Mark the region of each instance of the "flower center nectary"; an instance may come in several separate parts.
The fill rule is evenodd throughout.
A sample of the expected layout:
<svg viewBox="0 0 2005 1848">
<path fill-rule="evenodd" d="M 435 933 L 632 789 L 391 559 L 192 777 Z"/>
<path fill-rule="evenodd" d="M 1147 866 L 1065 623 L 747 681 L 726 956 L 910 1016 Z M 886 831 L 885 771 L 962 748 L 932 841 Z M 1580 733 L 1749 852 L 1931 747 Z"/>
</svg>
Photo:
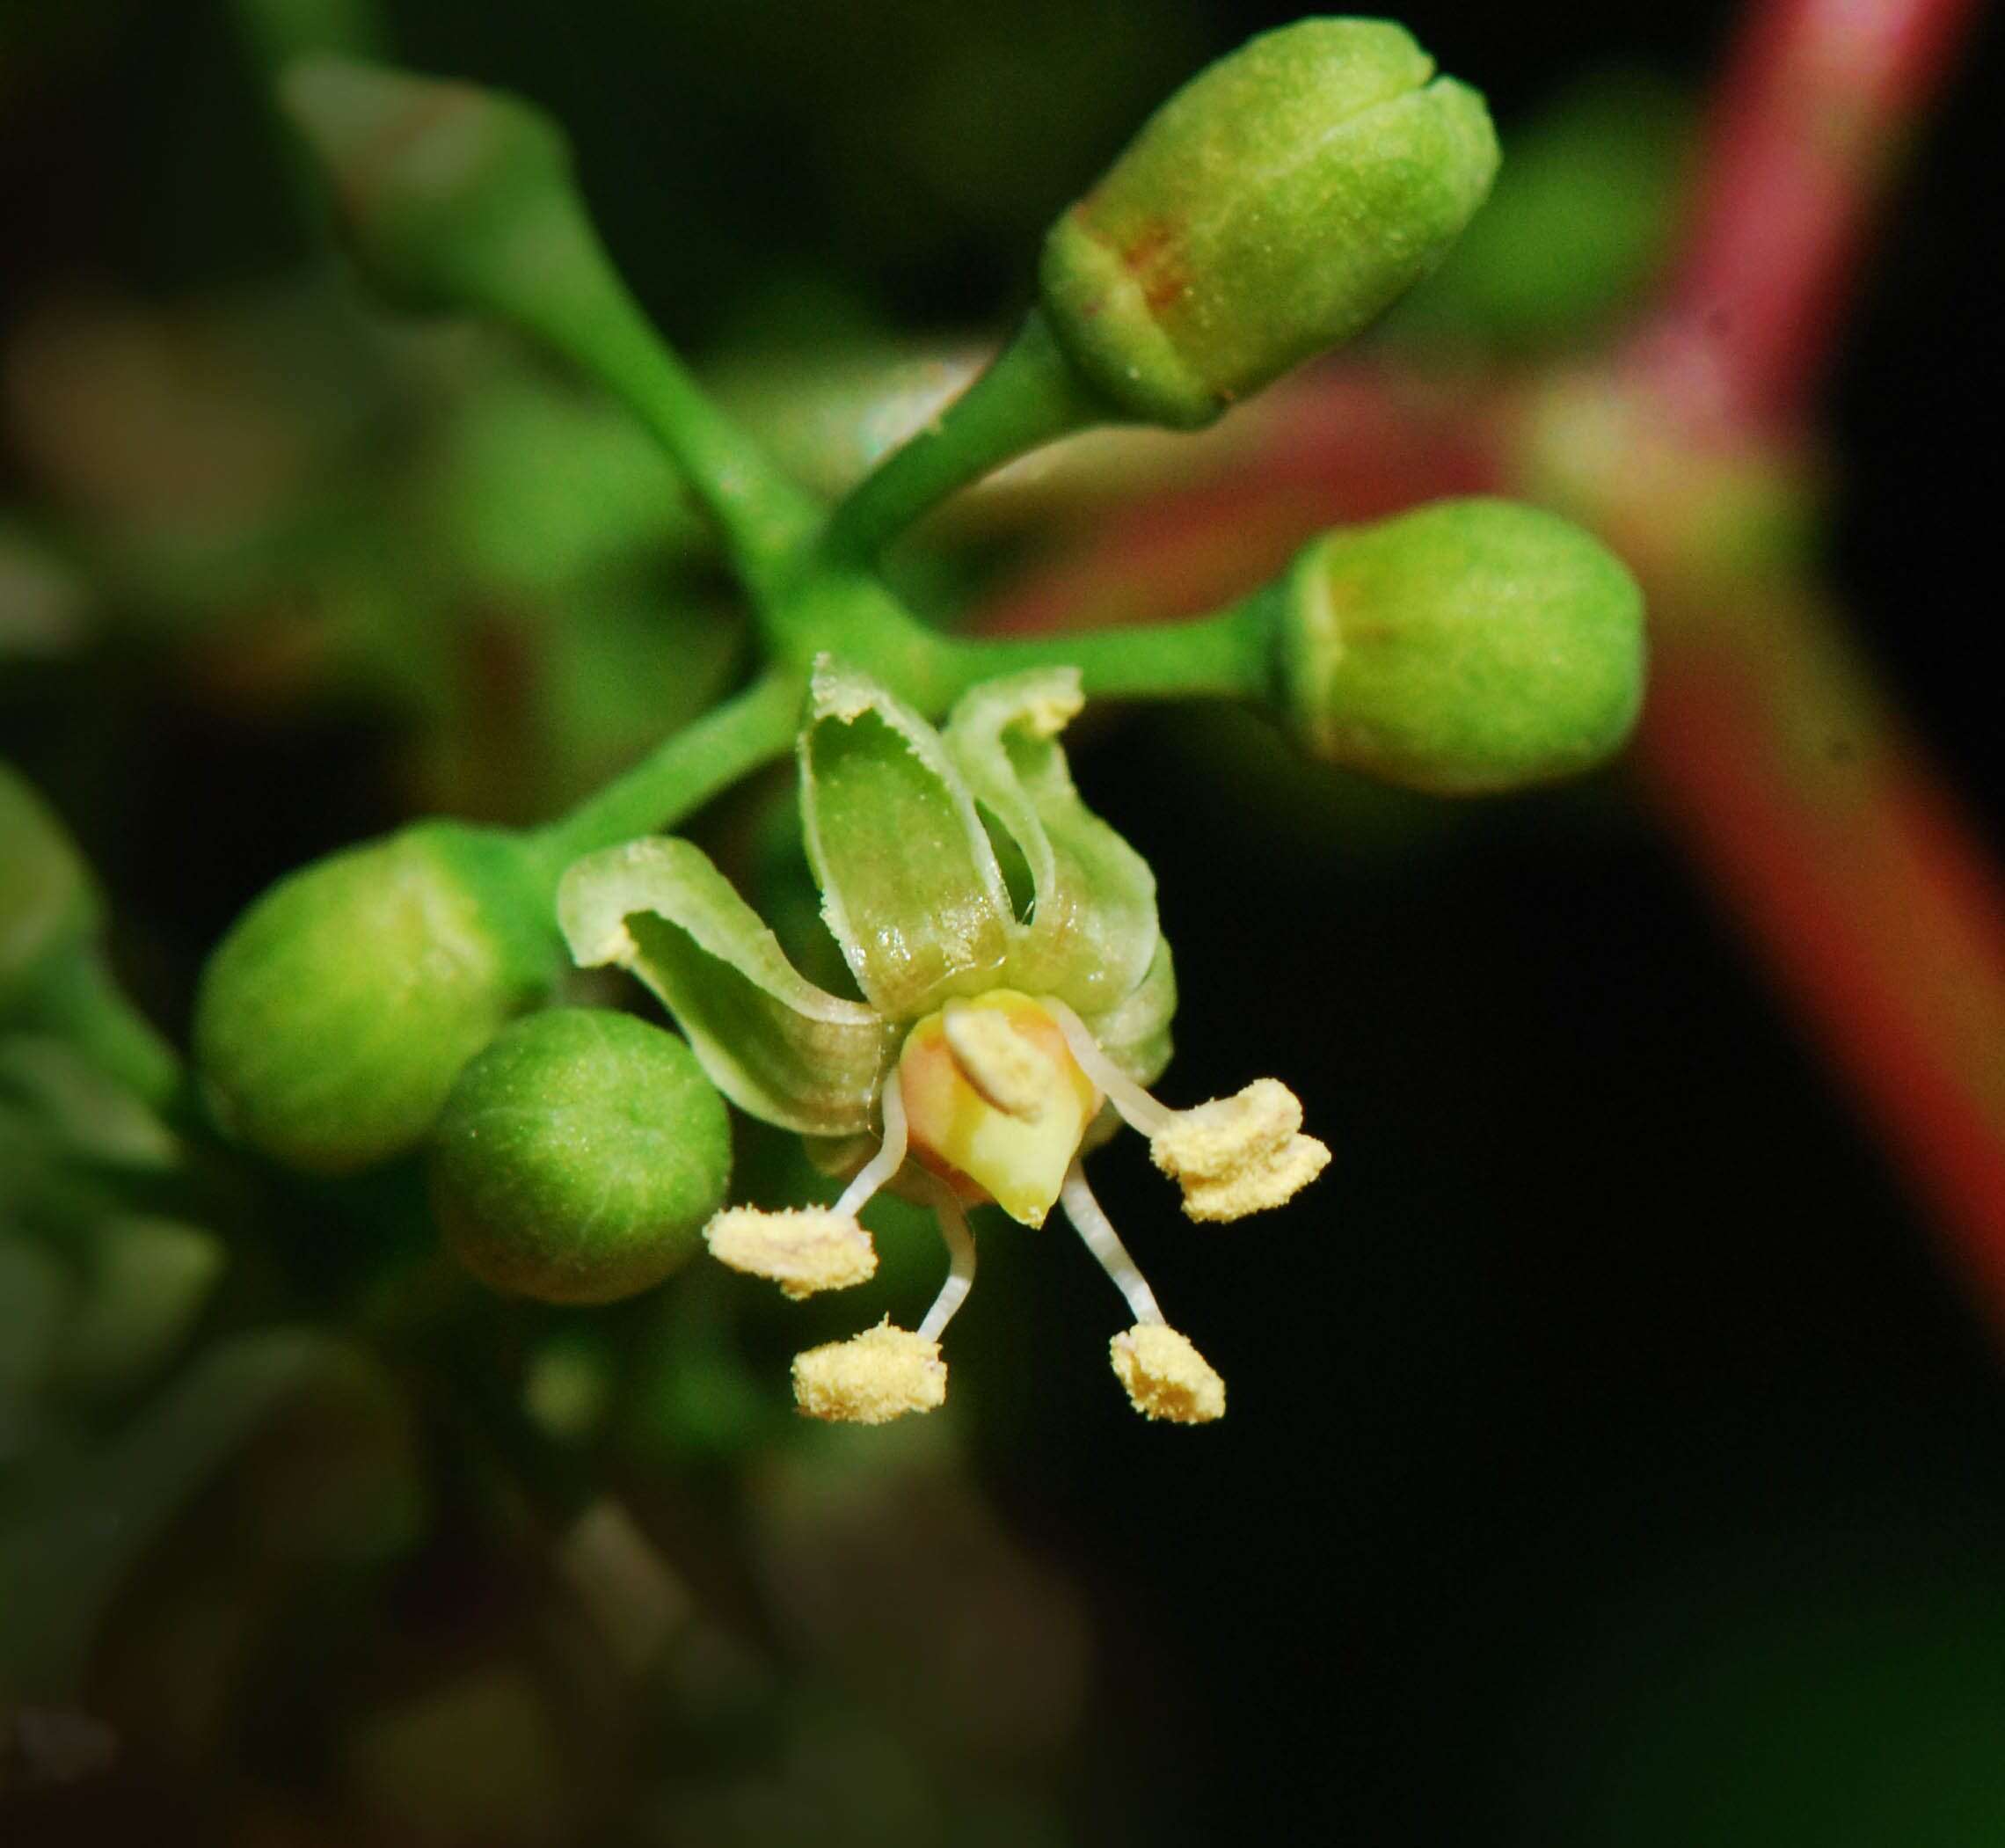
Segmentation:
<svg viewBox="0 0 2005 1848">
<path fill-rule="evenodd" d="M 966 999 L 956 999 L 915 1023 L 907 1036 L 898 1062 L 912 1155 L 973 1203 L 991 1199 L 1021 1223 L 1039 1224 L 1057 1198 L 1083 1136 L 1101 1103 L 1101 1094 L 1074 1058 L 1057 1019 L 1039 999 L 1010 990 L 996 990 Z"/>
</svg>

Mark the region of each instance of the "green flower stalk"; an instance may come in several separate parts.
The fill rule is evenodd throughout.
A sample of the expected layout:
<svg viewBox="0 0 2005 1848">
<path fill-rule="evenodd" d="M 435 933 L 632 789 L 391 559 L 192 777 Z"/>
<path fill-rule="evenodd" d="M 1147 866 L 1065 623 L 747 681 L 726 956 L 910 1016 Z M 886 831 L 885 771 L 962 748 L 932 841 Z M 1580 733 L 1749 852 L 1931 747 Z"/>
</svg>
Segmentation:
<svg viewBox="0 0 2005 1848">
<path fill-rule="evenodd" d="M 722 1204 L 730 1173 L 730 1132 L 724 1102 L 682 1041 L 632 1016 L 600 1009 L 552 1008 L 512 1023 L 466 1065 L 450 1093 L 433 1135 L 431 1196 L 447 1238 L 468 1269 L 495 1289 L 551 1302 L 592 1304 L 616 1300 L 657 1285 L 694 1253 L 700 1230 Z"/>
<path fill-rule="evenodd" d="M 521 843 L 506 833 L 432 822 L 322 859 L 279 882 L 252 906 L 212 954 L 197 994 L 194 1055 L 209 1111 L 227 1132 L 270 1158 L 311 1174 L 353 1173 L 418 1146 L 463 1067 L 511 1018 L 545 997 L 562 966 L 543 883 Z"/>
<path fill-rule="evenodd" d="M 798 975 L 769 930 L 700 851 L 683 840 L 649 838 L 583 858 L 562 879 L 558 915 L 577 961 L 628 968 L 667 1004 L 711 1078 L 740 1107 L 782 1128 L 842 1143 L 853 1178 L 833 1208 L 773 1213 L 740 1206 L 717 1214 L 704 1232 L 713 1255 L 798 1296 L 862 1283 L 875 1272 L 875 1249 L 857 1216 L 874 1193 L 889 1186 L 933 1207 L 951 1257 L 948 1279 L 915 1330 L 888 1323 L 796 1359 L 796 1400 L 810 1415 L 871 1423 L 939 1405 L 946 1386 L 938 1340 L 973 1284 L 976 1249 L 965 1209 L 991 1201 L 1020 1223 L 1038 1226 L 1058 1204 L 1121 1290 L 1135 1318 L 1112 1349 L 1118 1374 L 1144 1414 L 1195 1423 L 1223 1413 L 1223 1384 L 1163 1313 L 1087 1185 L 1081 1151 L 1123 1120 L 1149 1137 L 1156 1163 L 1181 1184 L 1191 1217 L 1223 1221 L 1282 1202 L 1321 1171 L 1329 1151 L 1301 1131 L 1301 1107 L 1272 1079 L 1190 1111 L 1170 1110 L 1143 1089 L 1168 1063 L 1175 989 L 1148 865 L 1081 801 L 1056 740 L 1082 702 L 1076 670 L 1039 669 L 973 687 L 937 731 L 870 676 L 825 660 L 817 668 L 798 743 L 803 827 L 827 921 L 863 998 L 833 996 Z M 985 814 L 1025 868 L 1031 900 L 1021 914 L 1012 903 Z"/>
<path fill-rule="evenodd" d="M 281 100 L 332 188 L 350 251 L 369 282 L 388 302 L 411 311 L 487 312 L 517 327 L 593 376 L 634 410 L 677 464 L 750 581 L 766 583 L 816 521 L 814 504 L 711 404 L 656 334 L 605 253 L 576 185 L 569 144 L 561 128 L 535 106 L 510 95 L 337 56 L 311 56 L 291 65 L 281 83 Z"/>
<path fill-rule="evenodd" d="M 1096 424 L 1127 420 L 1196 429 L 1310 357 L 1350 340 L 1437 265 L 1489 193 L 1500 156 L 1484 103 L 1476 91 L 1443 76 L 1404 28 L 1382 19 L 1311 18 L 1263 34 L 1201 72 L 1160 108 L 1097 185 L 1051 228 L 1042 251 L 1038 302 L 1017 337 L 967 393 L 864 483 L 837 513 L 828 541 L 837 556 L 864 559 L 946 495 L 1032 448 Z"/>
</svg>

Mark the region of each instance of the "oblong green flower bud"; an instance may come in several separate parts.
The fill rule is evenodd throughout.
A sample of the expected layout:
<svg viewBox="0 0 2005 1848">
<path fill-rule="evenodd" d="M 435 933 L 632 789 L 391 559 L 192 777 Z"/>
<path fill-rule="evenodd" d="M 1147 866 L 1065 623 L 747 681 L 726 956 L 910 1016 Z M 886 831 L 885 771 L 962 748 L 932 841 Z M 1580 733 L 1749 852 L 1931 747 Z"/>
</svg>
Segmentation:
<svg viewBox="0 0 2005 1848">
<path fill-rule="evenodd" d="M 1372 525 L 1334 530 L 1309 544 L 1263 597 L 1274 620 L 1280 699 L 1289 727 L 1311 754 L 1404 786 L 1443 793 L 1481 793 L 1539 783 L 1591 769 L 1623 744 L 1639 712 L 1646 661 L 1641 593 L 1624 565 L 1587 533 L 1557 515 L 1520 503 L 1482 498 L 1440 501 Z"/>
<path fill-rule="evenodd" d="M 94 880 L 64 827 L 34 788 L 9 765 L 0 762 L 0 1004 L 57 950 L 81 943 L 94 932 L 100 906 Z"/>
<path fill-rule="evenodd" d="M 462 309 L 479 296 L 483 281 L 500 266 L 543 263 L 558 253 L 549 247 L 553 207 L 567 223 L 576 214 L 568 144 L 559 127 L 532 106 L 511 96 L 336 55 L 317 55 L 290 65 L 280 84 L 281 101 L 332 183 L 352 252 L 374 287 L 397 305 L 418 310 Z"/>
<path fill-rule="evenodd" d="M 194 1055 L 211 1112 L 228 1132 L 276 1160 L 307 1172 L 330 1176 L 358 1171 L 412 1148 L 424 1137 L 460 1070 L 509 1019 L 548 992 L 562 961 L 550 898 L 514 836 L 452 823 L 430 822 L 326 858 L 281 880 L 251 906 L 212 954 L 197 992 Z"/>
<path fill-rule="evenodd" d="M 700 1229 L 722 1205 L 731 1173 L 731 1139 L 725 1102 L 685 1041 L 633 1016 L 601 1009 L 558 1008 L 514 1022 L 464 1067 L 441 1114 L 431 1144 L 431 1195 L 442 1228 L 458 1257 L 478 1278 L 501 1291 L 558 1303 L 607 1303 L 654 1286 L 698 1249 Z"/>
<path fill-rule="evenodd" d="M 1482 97 L 1463 84 L 1434 76 L 1434 63 L 1400 26 L 1374 19 L 1308 19 L 1258 37 L 1197 76 L 1157 112 L 1094 189 L 1060 219 L 1046 238 L 1040 271 L 1041 305 L 1060 343 L 1088 381 L 1130 417 L 1195 428 L 1302 361 L 1352 336 L 1436 264 L 1487 194 L 1499 160 L 1496 139 Z"/>
</svg>

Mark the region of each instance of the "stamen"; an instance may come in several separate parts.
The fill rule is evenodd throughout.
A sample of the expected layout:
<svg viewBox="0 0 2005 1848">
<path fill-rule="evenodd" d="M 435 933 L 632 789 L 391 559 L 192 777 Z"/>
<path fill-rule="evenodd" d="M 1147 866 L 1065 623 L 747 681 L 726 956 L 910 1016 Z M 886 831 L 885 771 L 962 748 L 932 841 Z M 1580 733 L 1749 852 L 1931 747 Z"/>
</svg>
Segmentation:
<svg viewBox="0 0 2005 1848">
<path fill-rule="evenodd" d="M 883 1125 L 883 1140 L 876 1155 L 855 1175 L 831 1210 L 836 1215 L 854 1217 L 866 1202 L 895 1175 L 905 1161 L 908 1143 L 907 1121 L 897 1069 L 893 1067 L 883 1081 L 880 1092 L 880 1106 Z"/>
<path fill-rule="evenodd" d="M 1090 1188 L 1081 1164 L 1075 1158 L 1069 1169 L 1061 1192 L 1061 1202 L 1085 1245 L 1122 1293 L 1139 1325 L 1166 1325 L 1166 1319 L 1149 1287 Z"/>
<path fill-rule="evenodd" d="M 894 1327 L 888 1320 L 847 1340 L 825 1344 L 796 1355 L 791 1373 L 797 1403 L 802 1413 L 821 1420 L 875 1425 L 913 1413 L 933 1410 L 944 1402 L 948 1372 L 936 1342 L 918 1333 Z"/>
<path fill-rule="evenodd" d="M 1142 1324 L 1115 1336 L 1109 1346 L 1112 1365 L 1135 1409 L 1148 1418 L 1185 1423 L 1207 1422 L 1223 1416 L 1226 1402 L 1224 1382 L 1184 1334 L 1165 1326 Z"/>
<path fill-rule="evenodd" d="M 1157 1167 L 1180 1182 L 1186 1216 L 1199 1221 L 1231 1221 L 1283 1203 L 1319 1174 L 1330 1158 L 1330 1150 L 1317 1139 L 1300 1133 L 1302 1117 L 1300 1102 L 1280 1081 L 1263 1077 L 1228 1099 L 1212 1100 L 1181 1112 L 1151 1137 L 1151 1157 Z"/>
<path fill-rule="evenodd" d="M 975 1242 L 959 1202 L 947 1184 L 928 1176 L 928 1189 L 943 1238 L 949 1250 L 951 1264 L 949 1275 L 916 1331 L 921 1339 L 937 1341 L 972 1289 L 975 1276 L 977 1255 Z"/>
<path fill-rule="evenodd" d="M 720 1210 L 704 1229 L 704 1237 L 714 1258 L 729 1267 L 776 1282 L 784 1295 L 797 1301 L 820 1291 L 852 1287 L 872 1277 L 879 1264 L 872 1239 L 854 1216 L 816 1208 L 769 1211 L 743 1206 Z"/>
<path fill-rule="evenodd" d="M 1075 1062 L 1130 1126 L 1146 1137 L 1155 1136 L 1176 1114 L 1119 1069 L 1103 1050 L 1075 1012 L 1057 997 L 1046 997 L 1041 1002 L 1059 1026 Z"/>
</svg>

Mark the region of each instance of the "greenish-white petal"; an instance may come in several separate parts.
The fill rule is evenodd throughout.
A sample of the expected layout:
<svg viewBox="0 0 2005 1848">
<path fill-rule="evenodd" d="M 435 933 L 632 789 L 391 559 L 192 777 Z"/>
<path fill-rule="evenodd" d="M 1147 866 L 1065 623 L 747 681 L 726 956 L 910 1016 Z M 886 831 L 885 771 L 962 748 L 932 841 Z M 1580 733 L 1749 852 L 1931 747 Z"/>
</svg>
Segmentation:
<svg viewBox="0 0 2005 1848">
<path fill-rule="evenodd" d="M 895 1052 L 898 1032 L 871 1008 L 827 993 L 795 971 L 773 934 L 702 851 L 681 838 L 650 837 L 589 855 L 568 868 L 558 890 L 558 919 L 575 961 L 583 968 L 613 964 L 631 971 L 668 1006 L 711 1079 L 740 1108 L 781 1127 L 814 1136 L 846 1136 L 868 1131 L 880 1075 Z"/>
<path fill-rule="evenodd" d="M 1016 843 L 1029 870 L 1033 897 L 1029 917 L 1013 931 L 1009 982 L 1024 992 L 1057 994 L 1085 1016 L 1116 1007 L 1141 983 L 1154 961 L 1159 939 L 1154 875 L 1145 860 L 1112 829 L 1086 808 L 1072 780 L 1058 734 L 1083 704 L 1077 668 L 1054 666 L 974 686 L 959 702 L 943 734 L 949 755 L 974 798 Z"/>
<path fill-rule="evenodd" d="M 1170 1025 L 1178 998 L 1168 942 L 1159 936 L 1150 967 L 1140 984 L 1114 1009 L 1097 1014 L 1082 1012 L 1082 1020 L 1106 1055 L 1130 1078 L 1143 1086 L 1153 1083 L 1169 1064 L 1172 1051 Z"/>
<path fill-rule="evenodd" d="M 951 994 L 980 992 L 1000 981 L 1010 946 L 1010 908 L 1002 873 L 972 800 L 934 728 L 873 680 L 823 659 L 817 666 L 799 747 L 802 813 L 808 856 L 823 895 L 824 915 L 863 992 L 884 1016 L 909 1022 Z"/>
</svg>

